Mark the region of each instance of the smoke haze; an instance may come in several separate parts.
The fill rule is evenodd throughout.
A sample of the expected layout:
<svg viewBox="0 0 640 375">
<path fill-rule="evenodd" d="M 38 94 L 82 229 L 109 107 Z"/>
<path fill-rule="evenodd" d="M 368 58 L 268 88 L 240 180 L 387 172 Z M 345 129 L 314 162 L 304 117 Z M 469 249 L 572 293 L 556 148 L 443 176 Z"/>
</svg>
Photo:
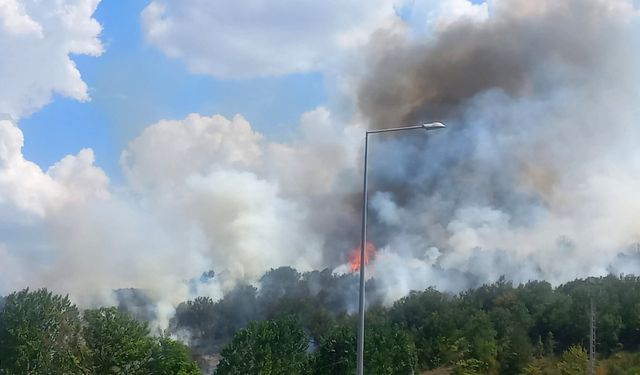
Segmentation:
<svg viewBox="0 0 640 375">
<path fill-rule="evenodd" d="M 379 160 L 374 160 L 374 185 L 379 188 L 372 201 L 391 254 L 405 254 L 399 259 L 416 258 L 398 266 L 386 258 L 379 265 L 378 277 L 392 279 L 391 286 L 399 281 L 418 280 L 414 287 L 426 283 L 457 289 L 448 278 L 437 277 L 438 269 L 462 271 L 472 283 L 494 280 L 502 273 L 512 280 L 546 279 L 556 283 L 587 275 L 621 271 L 614 266 L 616 258 L 640 238 L 639 207 L 633 193 L 640 186 L 638 142 L 640 113 L 638 109 L 638 10 L 629 3 L 621 1 L 492 1 L 487 20 L 466 19 L 446 25 L 429 40 L 415 40 L 393 30 L 381 33 L 378 40 L 372 40 L 372 67 L 362 78 L 358 98 L 360 109 L 374 129 L 422 122 L 444 121 L 450 128 L 432 139 L 414 137 L 409 141 L 397 138 L 376 146 Z"/>
<path fill-rule="evenodd" d="M 153 314 L 164 327 L 179 302 L 203 294 L 218 300 L 240 281 L 259 284 L 258 278 L 268 269 L 289 265 L 302 272 L 326 268 L 347 272 L 348 251 L 359 244 L 363 130 L 438 121 L 449 127 L 439 132 L 373 136 L 370 151 L 370 238 L 379 250 L 369 269 L 383 300 L 389 303 L 412 290 L 435 286 L 446 291 L 457 291 L 505 276 L 516 282 L 542 278 L 557 284 L 580 276 L 639 271 L 634 244 L 640 242 L 640 155 L 639 11 L 633 3 L 621 0 L 493 0 L 479 8 L 460 0 L 441 2 L 475 10 L 433 23 L 428 35 L 410 33 L 407 26 L 416 19 L 384 21 L 370 37 L 361 57 L 349 56 L 339 77 L 329 77 L 342 99 L 353 95 L 354 113 L 321 106 L 302 115 L 296 133 L 287 141 L 274 141 L 255 131 L 245 117 L 195 114 L 150 125 L 126 147 L 119 158 L 127 181 L 115 185 L 95 163 L 90 149 L 65 157 L 46 171 L 23 157 L 23 134 L 14 121 L 0 119 L 0 295 L 27 286 L 45 286 L 67 294 L 83 305 L 114 303 L 132 294 L 113 290 L 141 287 L 157 305 Z M 17 102 L 4 111 L 17 118 L 41 105 L 41 98 L 35 103 Z M 98 54 L 95 25 L 91 22 L 87 37 L 97 45 L 86 53 Z M 208 269 L 217 273 L 211 280 L 199 278 Z"/>
</svg>

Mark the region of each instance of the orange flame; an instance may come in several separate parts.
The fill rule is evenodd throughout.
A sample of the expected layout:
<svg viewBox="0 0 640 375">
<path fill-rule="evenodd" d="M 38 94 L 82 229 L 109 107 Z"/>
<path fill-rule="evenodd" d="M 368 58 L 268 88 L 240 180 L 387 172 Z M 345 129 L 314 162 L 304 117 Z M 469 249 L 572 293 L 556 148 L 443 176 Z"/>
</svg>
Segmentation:
<svg viewBox="0 0 640 375">
<path fill-rule="evenodd" d="M 359 270 L 361 265 L 361 250 L 360 246 L 359 246 L 349 251 L 348 255 L 350 266 L 351 272 L 355 272 Z M 370 260 L 376 256 L 377 250 L 375 246 L 371 242 L 367 242 L 365 248 L 365 257 L 364 261 L 365 265 L 369 264 Z"/>
</svg>

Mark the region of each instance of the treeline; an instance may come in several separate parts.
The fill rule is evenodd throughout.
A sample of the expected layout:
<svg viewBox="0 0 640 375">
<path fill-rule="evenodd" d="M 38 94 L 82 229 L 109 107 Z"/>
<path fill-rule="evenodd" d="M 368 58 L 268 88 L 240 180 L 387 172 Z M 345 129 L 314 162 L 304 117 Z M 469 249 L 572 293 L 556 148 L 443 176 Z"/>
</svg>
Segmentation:
<svg viewBox="0 0 640 375">
<path fill-rule="evenodd" d="M 169 375 L 193 375 L 201 373 L 195 362 L 191 360 L 184 345 L 167 337 L 152 337 L 146 324 L 136 320 L 128 314 L 113 308 L 104 308 L 81 311 L 66 297 L 56 295 L 44 289 L 33 291 L 25 290 L 11 294 L 3 300 L 0 310 L 0 374 L 11 375 L 99 374 L 146 375 L 150 374 Z"/>
<path fill-rule="evenodd" d="M 239 285 L 218 302 L 203 296 L 179 305 L 166 335 L 188 338 L 190 349 L 166 336 L 154 337 L 146 324 L 117 308 L 104 308 L 81 311 L 66 298 L 44 290 L 16 292 L 0 300 L 0 374 L 201 374 L 192 358 L 199 359 L 204 368 L 204 358 L 214 355 L 220 359 L 216 374 L 347 374 L 355 372 L 357 278 L 352 275 L 337 276 L 326 270 L 301 274 L 288 266 L 265 273 L 258 287 Z M 449 294 L 430 289 L 413 293 L 386 307 L 382 306 L 375 280 L 367 282 L 369 294 L 365 343 L 365 370 L 371 374 L 405 374 L 445 367 L 455 374 L 546 374 L 569 375 L 586 374 L 590 300 L 594 302 L 597 318 L 599 374 L 626 375 L 640 374 L 640 278 L 633 276 L 608 276 L 573 281 L 555 288 L 539 280 L 516 286 L 505 280 L 457 294 Z M 128 291 L 136 300 L 136 308 L 146 312 L 145 299 Z"/>
<path fill-rule="evenodd" d="M 201 297 L 182 303 L 177 307 L 175 317 L 170 321 L 169 333 L 178 336 L 188 336 L 190 344 L 195 352 L 203 354 L 219 353 L 223 346 L 230 342 L 236 332 L 253 321 L 266 320 L 289 315 L 296 315 L 312 338 L 318 338 L 327 332 L 330 328 L 349 321 L 349 315 L 357 311 L 358 295 L 358 278 L 355 274 L 338 275 L 332 274 L 331 270 L 313 271 L 301 274 L 291 267 L 283 267 L 266 272 L 259 281 L 259 288 L 246 284 L 240 284 L 230 291 L 220 301 L 214 301 L 208 297 Z M 382 300 L 374 279 L 367 282 L 367 302 L 369 306 L 379 306 Z M 128 305 L 122 304 L 121 309 L 129 309 Z"/>
<path fill-rule="evenodd" d="M 597 318 L 597 350 L 601 365 L 607 367 L 610 374 L 640 374 L 640 359 L 633 354 L 640 349 L 640 278 L 633 276 L 612 276 L 578 280 L 553 288 L 548 282 L 536 281 L 516 286 L 505 280 L 453 295 L 430 289 L 412 293 L 389 307 L 382 307 L 376 296 L 374 279 L 367 287 L 372 291 L 367 318 L 367 364 L 370 374 L 405 374 L 412 370 L 418 371 L 447 367 L 460 374 L 585 374 L 587 354 L 583 348 L 588 347 L 590 299 L 594 301 Z M 265 276 L 260 290 L 249 286 L 240 286 L 218 302 L 203 297 L 180 305 L 171 325 L 173 332 L 190 331 L 199 351 L 221 351 L 222 360 L 217 373 L 301 374 L 306 373 L 352 373 L 355 368 L 355 316 L 349 313 L 357 294 L 344 291 L 356 284 L 347 276 L 334 276 L 327 272 L 300 274 L 288 267 L 270 271 Z M 290 357 L 286 356 L 282 337 L 289 337 L 291 332 L 297 332 L 289 346 L 299 349 Z M 285 362 L 298 363 L 298 369 L 277 370 Z M 264 351 L 258 364 L 252 353 Z M 276 366 L 267 359 L 276 357 L 280 361 Z"/>
</svg>

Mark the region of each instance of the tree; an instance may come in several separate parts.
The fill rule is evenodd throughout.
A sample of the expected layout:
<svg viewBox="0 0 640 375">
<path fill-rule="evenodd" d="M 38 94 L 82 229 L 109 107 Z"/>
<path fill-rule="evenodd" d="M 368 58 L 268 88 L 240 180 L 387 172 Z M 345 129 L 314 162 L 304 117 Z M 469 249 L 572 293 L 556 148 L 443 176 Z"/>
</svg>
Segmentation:
<svg viewBox="0 0 640 375">
<path fill-rule="evenodd" d="M 200 374 L 198 367 L 190 358 L 184 345 L 166 337 L 156 338 L 150 337 L 147 325 L 136 320 L 129 314 L 112 307 L 85 311 L 84 318 L 83 336 L 88 350 L 88 358 L 94 374 L 128 374 L 181 375 L 191 375 Z"/>
<path fill-rule="evenodd" d="M 18 292 L 13 293 L 6 298 L 4 309 L 0 310 L 0 374 L 79 374 L 87 372 L 83 360 L 80 331 L 80 322 L 78 308 L 71 303 L 67 296 L 55 295 L 45 289 L 30 292 L 28 288 Z"/>
<path fill-rule="evenodd" d="M 147 367 L 151 360 L 154 347 L 154 341 L 149 335 L 149 330 L 146 324 L 137 321 L 127 313 L 123 313 L 113 307 L 84 311 L 84 319 L 83 336 L 89 351 L 88 356 L 91 367 L 96 374 L 125 374 L 129 375 L 149 373 Z"/>
<path fill-rule="evenodd" d="M 191 341 L 198 347 L 203 343 L 212 341 L 213 331 L 213 325 L 216 321 L 215 304 L 210 297 L 198 297 L 191 301 L 183 302 L 176 308 L 176 312 L 170 323 L 170 327 L 173 332 L 178 332 L 185 329 L 189 331 L 191 337 Z"/>
<path fill-rule="evenodd" d="M 587 354 L 583 347 L 579 345 L 575 346 L 572 346 L 563 354 L 562 359 L 558 366 L 560 370 L 562 375 L 582 375 L 587 373 Z"/>
<path fill-rule="evenodd" d="M 498 360 L 500 364 L 500 374 L 511 375 L 520 374 L 527 365 L 530 359 L 533 350 L 529 339 L 525 331 L 516 327 L 511 327 L 506 335 L 499 340 L 498 353 Z"/>
<path fill-rule="evenodd" d="M 226 343 L 231 339 L 238 330 L 247 326 L 252 321 L 261 319 L 256 297 L 257 293 L 257 289 L 250 285 L 237 285 L 234 289 L 229 292 L 223 299 L 215 303 L 213 310 L 215 315 L 215 321 L 212 327 L 212 336 Z"/>
<path fill-rule="evenodd" d="M 430 288 L 422 292 L 411 292 L 408 296 L 397 301 L 389 312 L 390 320 L 404 327 L 413 334 L 417 349 L 418 362 L 421 367 L 434 368 L 446 363 L 457 360 L 457 353 L 450 353 L 450 349 L 455 339 L 456 323 L 453 319 L 459 300 Z"/>
<path fill-rule="evenodd" d="M 232 341 L 221 352 L 222 358 L 216 370 L 216 374 L 224 375 L 230 374 L 290 375 L 303 374 L 307 367 L 307 358 L 308 338 L 295 320 L 290 318 L 250 323 L 248 327 L 237 332 Z"/>
<path fill-rule="evenodd" d="M 640 354 L 636 353 L 627 353 L 621 352 L 613 355 L 605 361 L 604 366 L 606 369 L 606 375 L 634 375 L 640 373 Z"/>
<path fill-rule="evenodd" d="M 371 325 L 367 331 L 365 337 L 365 372 L 372 374 L 409 374 L 417 367 L 417 356 L 415 343 L 407 332 L 403 330 L 398 326 L 388 323 Z"/>
<path fill-rule="evenodd" d="M 194 361 L 190 359 L 186 347 L 181 343 L 165 337 L 157 339 L 153 348 L 151 358 L 148 367 L 148 373 L 156 375 L 200 375 L 201 373 L 198 367 Z"/>
<path fill-rule="evenodd" d="M 545 341 L 543 345 L 544 351 L 544 355 L 547 356 L 553 356 L 555 351 L 556 345 L 556 343 L 552 332 L 548 332 Z"/>
<path fill-rule="evenodd" d="M 321 339 L 320 345 L 313 359 L 313 373 L 318 375 L 325 374 L 343 374 L 354 373 L 356 370 L 356 331 L 350 326 L 342 326 L 335 329 Z"/>
<path fill-rule="evenodd" d="M 367 325 L 365 337 L 364 360 L 364 367 L 365 373 L 385 375 L 386 374 L 408 374 L 416 368 L 417 362 L 416 347 L 413 340 L 409 334 L 398 326 L 391 323 L 386 322 Z M 356 372 L 356 333 L 352 326 L 344 326 L 337 329 L 323 339 L 314 358 L 313 369 L 314 374 L 344 374 Z"/>
<path fill-rule="evenodd" d="M 280 267 L 276 269 L 272 269 L 264 274 L 260 279 L 260 290 L 259 297 L 263 299 L 265 303 L 271 303 L 284 296 L 289 296 L 289 298 L 302 296 L 301 281 L 301 275 L 294 269 L 290 267 Z"/>
<path fill-rule="evenodd" d="M 461 359 L 456 363 L 453 371 L 453 375 L 475 375 L 486 374 L 486 364 L 479 360 L 472 358 L 468 359 Z"/>
</svg>

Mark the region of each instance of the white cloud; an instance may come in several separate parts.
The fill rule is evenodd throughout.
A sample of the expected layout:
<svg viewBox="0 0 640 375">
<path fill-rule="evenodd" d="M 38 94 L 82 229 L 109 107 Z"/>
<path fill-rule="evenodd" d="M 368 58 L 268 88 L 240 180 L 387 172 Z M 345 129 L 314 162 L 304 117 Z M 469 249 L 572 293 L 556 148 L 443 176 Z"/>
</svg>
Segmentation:
<svg viewBox="0 0 640 375">
<path fill-rule="evenodd" d="M 22 155 L 23 132 L 11 121 L 1 120 L 0 125 L 0 230 L 2 237 L 0 244 L 0 295 L 28 286 L 33 288 L 46 287 L 61 293 L 70 293 L 75 300 L 85 306 L 112 302 L 112 289 L 135 286 L 154 292 L 164 291 L 166 300 L 176 304 L 188 297 L 185 280 L 193 276 L 191 272 L 202 272 L 197 265 L 205 264 L 197 246 L 185 246 L 185 237 L 180 237 L 179 232 L 164 228 L 161 219 L 155 217 L 124 193 L 113 194 L 110 190 L 109 180 L 103 171 L 94 165 L 94 158 L 92 149 L 83 149 L 76 155 L 68 155 L 45 171 Z"/>
<path fill-rule="evenodd" d="M 0 4 L 0 17 L 2 29 L 6 33 L 16 35 L 34 35 L 38 37 L 42 37 L 42 27 L 27 14 L 23 4 L 16 1 L 18 0 L 3 0 Z"/>
<path fill-rule="evenodd" d="M 80 271 L 85 275 L 90 269 L 74 269 L 74 263 L 65 258 L 65 254 L 79 250 L 71 247 L 59 247 L 56 238 L 78 236 L 80 225 L 89 221 L 88 209 L 110 198 L 109 181 L 103 171 L 94 165 L 93 151 L 85 148 L 76 155 L 68 155 L 45 172 L 36 164 L 26 159 L 22 153 L 23 133 L 15 124 L 7 120 L 0 120 L 0 229 L 3 233 L 0 249 L 0 294 L 28 286 L 35 287 L 47 286 L 65 292 L 60 286 L 73 279 L 77 283 L 66 291 L 72 293 L 86 287 L 86 277 L 80 277 Z M 90 262 L 95 262 L 92 248 L 82 248 Z M 66 220 L 72 212 L 84 212 L 73 220 Z M 66 227 L 57 233 L 55 227 Z M 78 285 L 78 279 L 84 280 Z"/>
<path fill-rule="evenodd" d="M 103 198 L 108 196 L 108 179 L 102 170 L 93 165 L 94 159 L 92 149 L 83 149 L 77 156 L 69 155 L 53 166 L 45 173 L 38 165 L 24 158 L 22 153 L 23 141 L 23 135 L 20 129 L 11 122 L 6 120 L 0 120 L 0 206 L 6 210 L 17 211 L 23 214 L 44 217 L 48 211 L 58 209 L 68 203 L 85 201 L 95 198 Z"/>
<path fill-rule="evenodd" d="M 194 173 L 205 174 L 213 168 L 220 165 L 245 167 L 259 164 L 262 151 L 259 144 L 262 136 L 254 132 L 249 124 L 240 114 L 230 120 L 218 115 L 209 117 L 192 113 L 183 120 L 168 121 L 164 120 L 150 126 L 143 131 L 141 135 L 132 141 L 121 157 L 121 163 L 130 183 L 137 188 L 151 188 L 183 182 L 185 178 Z"/>
<path fill-rule="evenodd" d="M 221 77 L 240 77 L 274 75 L 321 70 L 332 62 L 338 54 L 361 45 L 368 39 L 370 33 L 395 16 L 394 0 L 379 0 L 363 1 L 359 0 L 295 1 L 254 1 L 250 3 L 234 1 L 207 1 L 153 0 L 142 13 L 142 22 L 147 39 L 169 56 L 185 60 L 191 71 Z"/>
<path fill-rule="evenodd" d="M 100 0 L 66 0 L 54 1 L 20 0 L 0 0 L 0 49 L 2 56 L 0 60 L 0 76 L 2 80 L 0 87 L 0 113 L 8 114 L 15 118 L 21 118 L 37 110 L 49 102 L 53 94 L 56 93 L 83 101 L 89 100 L 88 88 L 71 58 L 70 54 L 100 55 L 103 49 L 99 37 L 101 27 L 92 16 Z"/>
</svg>

